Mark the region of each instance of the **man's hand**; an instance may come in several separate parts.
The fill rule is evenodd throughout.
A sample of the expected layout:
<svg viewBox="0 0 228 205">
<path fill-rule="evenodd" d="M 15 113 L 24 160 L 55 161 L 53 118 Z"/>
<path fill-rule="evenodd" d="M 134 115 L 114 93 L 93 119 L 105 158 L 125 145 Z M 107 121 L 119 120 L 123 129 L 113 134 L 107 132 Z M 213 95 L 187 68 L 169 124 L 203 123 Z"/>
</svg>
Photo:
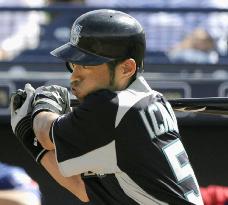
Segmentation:
<svg viewBox="0 0 228 205">
<path fill-rule="evenodd" d="M 17 92 L 16 93 L 12 95 L 10 104 L 11 114 L 11 126 L 14 133 L 15 135 L 15 129 L 19 121 L 20 121 L 30 113 L 31 113 L 32 109 L 31 103 L 33 99 L 35 91 L 35 90 L 30 84 L 26 84 L 25 86 L 25 90 L 26 96 L 24 96 L 24 94 L 23 90 L 17 90 Z M 26 97 L 24 102 L 20 108 L 17 108 L 15 105 L 15 100 L 18 99 L 18 96 L 22 96 L 20 97 L 22 98 Z"/>
<path fill-rule="evenodd" d="M 46 151 L 40 144 L 36 139 L 32 127 L 31 117 L 32 107 L 31 103 L 32 103 L 35 91 L 35 90 L 30 84 L 26 84 L 25 86 L 25 90 L 17 90 L 17 92 L 13 95 L 12 95 L 10 104 L 11 114 L 11 126 L 13 131 L 15 135 L 18 139 L 23 145 L 25 149 L 29 152 L 36 162 L 39 162 Z M 17 106 L 18 100 L 20 97 L 23 100 L 19 103 L 22 103 L 22 106 L 20 107 Z"/>
<path fill-rule="evenodd" d="M 67 88 L 60 86 L 56 85 L 53 85 L 49 86 L 42 86 L 38 88 L 35 90 L 35 94 L 33 102 L 33 106 L 32 119 L 40 112 L 45 111 L 56 113 L 60 115 L 67 113 L 71 111 L 70 104 L 70 96 L 68 91 Z"/>
</svg>

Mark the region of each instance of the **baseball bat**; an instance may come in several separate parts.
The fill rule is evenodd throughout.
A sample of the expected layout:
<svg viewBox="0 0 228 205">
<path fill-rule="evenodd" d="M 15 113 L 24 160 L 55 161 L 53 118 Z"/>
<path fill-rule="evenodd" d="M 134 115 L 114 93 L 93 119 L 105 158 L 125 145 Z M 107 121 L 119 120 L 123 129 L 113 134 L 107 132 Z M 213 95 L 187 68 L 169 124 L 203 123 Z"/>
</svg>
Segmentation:
<svg viewBox="0 0 228 205">
<path fill-rule="evenodd" d="M 204 98 L 186 98 L 170 99 L 168 100 L 172 107 L 175 111 L 186 112 L 190 112 L 206 114 L 224 115 L 228 115 L 228 98 L 224 97 L 206 97 Z M 78 105 L 79 103 L 77 100 L 73 99 L 71 101 L 71 106 L 73 107 Z"/>
<path fill-rule="evenodd" d="M 170 99 L 168 100 L 172 107 L 175 111 L 183 112 L 198 113 L 206 114 L 223 115 L 228 115 L 228 97 L 206 97 L 202 98 L 184 98 Z M 14 107 L 15 109 L 21 107 L 26 97 L 24 92 L 20 92 L 15 96 L 14 103 Z M 76 99 L 71 99 L 70 103 L 71 107 L 75 107 L 79 105 L 81 103 Z"/>
<path fill-rule="evenodd" d="M 206 97 L 202 98 L 188 98 L 170 99 L 169 101 L 171 105 L 175 111 L 186 112 L 190 112 L 206 114 L 223 115 L 228 115 L 228 97 Z"/>
</svg>

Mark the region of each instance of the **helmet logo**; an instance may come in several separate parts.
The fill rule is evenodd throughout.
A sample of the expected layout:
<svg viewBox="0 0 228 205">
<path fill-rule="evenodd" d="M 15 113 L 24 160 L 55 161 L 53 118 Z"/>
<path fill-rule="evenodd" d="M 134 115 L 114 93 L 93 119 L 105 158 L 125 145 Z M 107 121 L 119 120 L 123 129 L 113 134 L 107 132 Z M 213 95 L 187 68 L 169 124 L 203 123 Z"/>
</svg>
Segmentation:
<svg viewBox="0 0 228 205">
<path fill-rule="evenodd" d="M 77 24 L 72 26 L 71 35 L 70 41 L 73 45 L 77 45 L 79 41 L 80 36 L 81 38 L 80 34 L 82 27 L 81 25 Z"/>
</svg>

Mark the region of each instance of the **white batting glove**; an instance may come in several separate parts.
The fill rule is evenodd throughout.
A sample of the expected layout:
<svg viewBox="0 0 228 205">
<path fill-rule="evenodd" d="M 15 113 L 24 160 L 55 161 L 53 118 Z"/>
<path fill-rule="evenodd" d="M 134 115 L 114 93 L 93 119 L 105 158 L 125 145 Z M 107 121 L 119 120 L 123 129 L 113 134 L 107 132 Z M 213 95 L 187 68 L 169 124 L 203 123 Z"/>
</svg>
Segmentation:
<svg viewBox="0 0 228 205">
<path fill-rule="evenodd" d="M 32 101 L 34 96 L 35 90 L 31 85 L 32 84 L 27 83 L 25 86 L 26 97 L 25 101 L 21 107 L 15 110 L 14 105 L 14 100 L 17 93 L 14 94 L 11 98 L 10 106 L 11 114 L 11 126 L 14 133 L 15 133 L 15 128 L 20 121 L 32 111 Z"/>
</svg>

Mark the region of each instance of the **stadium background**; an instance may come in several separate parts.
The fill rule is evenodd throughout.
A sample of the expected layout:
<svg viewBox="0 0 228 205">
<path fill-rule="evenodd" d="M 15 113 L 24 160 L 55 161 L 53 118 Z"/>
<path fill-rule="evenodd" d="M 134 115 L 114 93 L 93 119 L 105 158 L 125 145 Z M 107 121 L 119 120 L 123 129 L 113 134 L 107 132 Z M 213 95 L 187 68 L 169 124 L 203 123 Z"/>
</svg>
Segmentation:
<svg viewBox="0 0 228 205">
<path fill-rule="evenodd" d="M 39 183 L 42 192 L 44 205 L 57 204 L 76 204 L 72 196 L 60 187 L 46 174 L 44 170 L 34 163 L 33 161 L 21 147 L 13 135 L 11 129 L 9 121 L 9 100 L 10 94 L 18 88 L 22 88 L 26 82 L 29 82 L 35 87 L 46 84 L 57 84 L 69 87 L 68 80 L 69 74 L 65 72 L 63 63 L 54 58 L 49 55 L 49 51 L 60 45 L 62 40 L 53 35 L 58 27 L 64 28 L 69 27 L 72 23 L 72 18 L 94 8 L 81 6 L 58 5 L 39 8 L 13 7 L 9 8 L 5 7 L 0 8 L 0 12 L 20 12 L 28 12 L 31 10 L 39 12 L 56 13 L 63 15 L 56 22 L 42 26 L 39 46 L 34 49 L 25 50 L 12 60 L 4 60 L 0 61 L 0 134 L 1 138 L 0 149 L 0 161 L 24 167 L 29 174 Z M 165 52 L 157 51 L 147 51 L 145 61 L 145 71 L 143 74 L 153 88 L 164 93 L 168 98 L 191 97 L 204 97 L 227 96 L 228 88 L 228 56 L 225 54 L 219 56 L 219 61 L 215 64 L 197 64 L 173 63 L 166 57 Z M 180 132 L 199 181 L 200 186 L 205 186 L 213 184 L 228 186 L 227 168 L 228 170 L 227 159 L 228 154 L 227 147 L 228 143 L 227 130 L 228 117 L 224 116 L 217 116 L 180 113 L 176 113 L 180 127 Z M 139 11 L 143 13 L 156 13 L 161 12 L 186 14 L 191 13 L 205 15 L 209 13 L 218 12 L 228 13 L 227 9 L 208 8 L 204 9 L 184 8 L 172 8 L 168 9 L 160 8 L 117 8 L 128 12 Z M 58 36 L 64 30 L 60 30 Z"/>
</svg>

